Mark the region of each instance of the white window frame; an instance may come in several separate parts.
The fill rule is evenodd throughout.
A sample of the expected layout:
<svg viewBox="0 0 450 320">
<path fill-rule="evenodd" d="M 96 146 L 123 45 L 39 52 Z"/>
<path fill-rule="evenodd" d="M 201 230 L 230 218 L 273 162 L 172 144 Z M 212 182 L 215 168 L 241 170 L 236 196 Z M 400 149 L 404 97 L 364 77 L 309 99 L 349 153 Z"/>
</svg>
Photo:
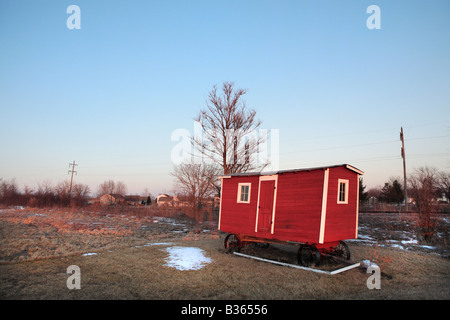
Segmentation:
<svg viewBox="0 0 450 320">
<path fill-rule="evenodd" d="M 349 180 L 345 179 L 338 179 L 338 185 L 337 200 L 337 204 L 348 204 L 349 183 Z M 340 194 L 341 186 L 342 182 L 345 186 L 345 188 L 344 192 L 345 192 L 344 196 L 344 200 L 340 200 Z"/>
<path fill-rule="evenodd" d="M 239 183 L 238 186 L 237 199 L 237 203 L 250 203 L 251 187 L 251 183 Z M 243 200 L 241 200 L 242 192 L 242 187 L 246 187 L 244 186 L 248 186 L 248 196 L 247 201 Z"/>
</svg>

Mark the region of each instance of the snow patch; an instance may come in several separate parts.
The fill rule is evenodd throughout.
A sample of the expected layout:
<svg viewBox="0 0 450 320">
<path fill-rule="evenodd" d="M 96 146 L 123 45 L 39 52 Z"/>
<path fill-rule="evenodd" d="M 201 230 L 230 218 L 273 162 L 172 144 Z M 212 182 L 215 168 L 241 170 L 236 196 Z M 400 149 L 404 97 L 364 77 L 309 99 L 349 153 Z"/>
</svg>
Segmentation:
<svg viewBox="0 0 450 320">
<path fill-rule="evenodd" d="M 136 248 L 145 247 L 165 245 L 168 246 L 166 245 L 170 245 L 173 243 L 167 242 L 160 242 L 158 243 L 148 243 L 144 245 L 138 246 L 136 246 Z"/>
<path fill-rule="evenodd" d="M 364 260 L 361 262 L 361 266 L 365 268 L 373 267 L 377 267 L 379 266 L 375 263 L 369 260 Z"/>
<path fill-rule="evenodd" d="M 23 206 L 11 206 L 8 208 L 12 209 L 17 210 L 23 210 L 26 208 Z"/>
<path fill-rule="evenodd" d="M 163 249 L 170 255 L 165 259 L 166 263 L 165 265 L 171 267 L 175 268 L 178 270 L 199 270 L 212 261 L 211 258 L 205 256 L 205 253 L 202 249 L 194 247 L 187 247 L 176 246 Z"/>
<path fill-rule="evenodd" d="M 171 218 L 163 217 L 154 216 L 152 221 L 154 222 L 152 223 L 163 223 L 168 224 L 174 226 L 185 226 L 185 224 L 183 223 L 175 222 L 177 221 Z"/>
<path fill-rule="evenodd" d="M 419 242 L 415 239 L 412 239 L 408 240 L 403 240 L 400 242 L 404 245 L 410 244 L 414 244 L 417 245 L 418 243 Z"/>
</svg>

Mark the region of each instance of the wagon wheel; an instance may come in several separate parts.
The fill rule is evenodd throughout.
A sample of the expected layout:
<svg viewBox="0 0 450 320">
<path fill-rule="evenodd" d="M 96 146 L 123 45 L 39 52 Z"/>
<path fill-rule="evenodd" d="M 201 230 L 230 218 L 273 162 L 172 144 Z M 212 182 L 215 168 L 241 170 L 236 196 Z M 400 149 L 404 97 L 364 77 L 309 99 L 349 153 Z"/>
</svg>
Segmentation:
<svg viewBox="0 0 450 320">
<path fill-rule="evenodd" d="M 335 247 L 334 254 L 337 256 L 342 258 L 346 260 L 350 260 L 350 251 L 347 245 L 344 241 L 340 241 L 338 245 Z"/>
<path fill-rule="evenodd" d="M 315 246 L 305 245 L 301 245 L 298 251 L 297 258 L 298 258 L 298 262 L 300 265 L 308 267 L 313 265 L 313 264 L 317 267 L 319 266 L 320 262 L 320 253 Z"/>
<path fill-rule="evenodd" d="M 225 253 L 232 253 L 236 251 L 239 252 L 241 245 L 239 238 L 234 234 L 228 234 L 225 239 L 224 242 Z"/>
</svg>

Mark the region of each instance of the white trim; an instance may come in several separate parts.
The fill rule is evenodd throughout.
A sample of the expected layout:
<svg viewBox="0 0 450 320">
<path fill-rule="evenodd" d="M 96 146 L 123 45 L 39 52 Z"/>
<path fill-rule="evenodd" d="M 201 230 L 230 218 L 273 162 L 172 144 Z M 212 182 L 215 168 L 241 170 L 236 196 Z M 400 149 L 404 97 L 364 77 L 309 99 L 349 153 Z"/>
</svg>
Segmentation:
<svg viewBox="0 0 450 320">
<path fill-rule="evenodd" d="M 337 204 L 348 204 L 348 200 L 349 184 L 349 180 L 347 179 L 338 179 L 338 185 L 337 200 Z M 344 193 L 345 198 L 344 201 L 341 201 L 340 198 L 340 189 L 341 183 L 344 183 L 345 185 L 345 195 Z"/>
<path fill-rule="evenodd" d="M 258 232 L 258 228 L 259 208 L 260 195 L 261 185 L 261 181 L 268 181 L 273 180 L 275 181 L 275 185 L 273 203 L 272 213 L 271 222 L 272 220 L 271 227 L 271 234 L 274 234 L 275 216 L 276 201 L 277 195 L 277 191 L 278 175 L 271 175 L 269 176 L 260 176 L 259 178 L 258 195 L 257 208 L 255 226 L 255 232 Z"/>
<path fill-rule="evenodd" d="M 278 174 L 275 179 L 275 184 L 273 204 L 272 218 L 271 233 L 272 234 L 274 233 L 275 219 L 276 207 L 277 193 L 278 187 L 277 189 L 278 176 Z"/>
<path fill-rule="evenodd" d="M 326 219 L 327 203 L 328 192 L 329 176 L 329 169 L 324 170 L 324 179 L 323 190 L 322 201 L 321 216 L 320 229 L 319 238 L 319 242 L 320 244 L 324 243 L 325 223 Z"/>
<path fill-rule="evenodd" d="M 220 198 L 219 215 L 218 230 L 220 230 L 221 224 L 221 216 L 223 200 L 222 196 L 223 194 L 223 188 L 224 186 L 223 181 L 223 177 L 221 177 L 221 183 Z"/>
<path fill-rule="evenodd" d="M 237 201 L 237 203 L 244 203 L 249 204 L 250 202 L 251 187 L 251 183 L 238 183 Z M 242 187 L 244 186 L 248 186 L 248 197 L 247 201 L 241 200 L 242 191 Z"/>
<path fill-rule="evenodd" d="M 361 176 L 357 175 L 357 192 L 356 209 L 356 220 L 355 235 L 355 239 L 359 238 L 358 237 L 358 228 L 359 210 L 359 177 Z"/>
<path fill-rule="evenodd" d="M 364 173 L 364 172 L 352 166 L 347 164 L 346 167 L 348 169 L 355 172 L 360 175 L 363 175 Z"/>
<path fill-rule="evenodd" d="M 258 225 L 259 209 L 259 205 L 260 193 L 261 181 L 259 181 L 258 190 L 257 208 L 256 213 L 255 228 L 255 232 L 258 232 Z"/>
</svg>

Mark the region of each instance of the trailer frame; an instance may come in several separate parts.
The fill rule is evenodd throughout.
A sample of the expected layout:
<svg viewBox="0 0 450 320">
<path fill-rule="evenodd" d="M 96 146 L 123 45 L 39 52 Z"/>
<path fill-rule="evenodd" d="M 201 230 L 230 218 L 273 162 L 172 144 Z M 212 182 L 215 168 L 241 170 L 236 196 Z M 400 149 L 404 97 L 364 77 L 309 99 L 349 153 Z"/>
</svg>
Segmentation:
<svg viewBox="0 0 450 320">
<path fill-rule="evenodd" d="M 341 261 L 342 262 L 348 263 L 351 257 L 350 251 L 347 245 L 343 240 L 323 243 L 314 243 L 291 241 L 285 241 L 249 236 L 244 234 L 228 233 L 224 240 L 224 248 L 226 253 L 239 253 L 242 248 L 250 244 L 264 244 L 267 248 L 270 244 L 291 245 L 298 246 L 297 257 L 298 264 L 304 267 L 311 267 L 313 264 L 316 268 L 320 266 L 321 256 L 326 257 Z"/>
</svg>

